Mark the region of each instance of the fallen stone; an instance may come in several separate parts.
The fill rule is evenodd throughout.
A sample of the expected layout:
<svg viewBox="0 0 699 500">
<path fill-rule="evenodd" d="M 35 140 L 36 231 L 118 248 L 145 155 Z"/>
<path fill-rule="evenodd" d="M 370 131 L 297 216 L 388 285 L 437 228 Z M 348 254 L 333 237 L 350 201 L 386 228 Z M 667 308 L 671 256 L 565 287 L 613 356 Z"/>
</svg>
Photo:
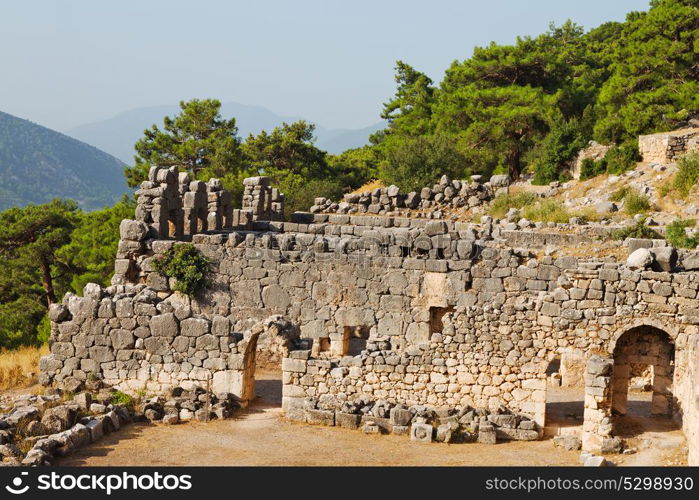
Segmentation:
<svg viewBox="0 0 699 500">
<path fill-rule="evenodd" d="M 601 456 L 597 456 L 593 455 L 586 459 L 583 465 L 586 467 L 599 467 L 608 466 L 607 462 L 605 458 Z"/>
<path fill-rule="evenodd" d="M 554 437 L 553 442 L 554 445 L 562 448 L 568 451 L 576 451 L 581 449 L 582 443 L 580 437 L 569 435 L 564 436 L 558 436 Z"/>
<path fill-rule="evenodd" d="M 410 429 L 410 437 L 411 441 L 424 442 L 431 442 L 433 434 L 433 429 L 432 425 L 427 424 L 423 423 L 413 423 Z"/>
<path fill-rule="evenodd" d="M 633 269 L 645 269 L 653 263 L 653 256 L 648 248 L 639 248 L 629 255 L 626 262 L 627 266 Z"/>
</svg>

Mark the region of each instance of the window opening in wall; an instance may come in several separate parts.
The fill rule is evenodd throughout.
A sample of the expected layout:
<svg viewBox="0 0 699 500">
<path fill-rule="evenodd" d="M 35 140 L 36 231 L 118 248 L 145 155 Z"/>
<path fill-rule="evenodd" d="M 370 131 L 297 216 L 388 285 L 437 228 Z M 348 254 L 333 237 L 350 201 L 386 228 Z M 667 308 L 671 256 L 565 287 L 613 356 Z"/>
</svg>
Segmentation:
<svg viewBox="0 0 699 500">
<path fill-rule="evenodd" d="M 328 352 L 330 351 L 330 345 L 331 347 L 330 339 L 326 337 L 327 338 L 322 338 L 318 339 L 318 351 L 319 353 Z"/>
<path fill-rule="evenodd" d="M 446 314 L 454 312 L 454 307 L 430 307 L 430 334 L 437 333 L 441 333 L 443 330 L 443 319 Z"/>
<path fill-rule="evenodd" d="M 359 355 L 362 351 L 366 349 L 366 345 L 369 333 L 365 326 L 344 326 L 344 338 L 347 339 L 345 355 L 354 356 Z"/>
</svg>

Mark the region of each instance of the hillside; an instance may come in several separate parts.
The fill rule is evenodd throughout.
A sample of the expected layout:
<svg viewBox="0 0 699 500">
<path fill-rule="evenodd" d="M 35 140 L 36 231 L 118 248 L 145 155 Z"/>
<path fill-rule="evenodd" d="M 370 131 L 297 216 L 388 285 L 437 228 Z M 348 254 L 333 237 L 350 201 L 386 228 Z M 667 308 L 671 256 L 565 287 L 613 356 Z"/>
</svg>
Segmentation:
<svg viewBox="0 0 699 500">
<path fill-rule="evenodd" d="M 115 158 L 91 146 L 44 127 L 0 111 L 0 175 L 3 179 L 0 188 L 0 210 L 32 203 L 43 203 L 57 197 L 75 199 L 83 209 L 91 210 L 113 203 L 128 191 L 123 174 L 123 164 Z"/>
<path fill-rule="evenodd" d="M 133 162 L 134 151 L 133 146 L 143 135 L 143 130 L 154 124 L 162 125 L 163 116 L 171 116 L 179 113 L 179 107 L 175 104 L 140 108 L 121 113 L 111 118 L 79 126 L 66 131 L 67 135 L 95 146 L 127 163 Z M 240 136 L 245 139 L 249 134 L 256 134 L 263 130 L 270 131 L 284 122 L 290 123 L 303 118 L 292 116 L 281 116 L 263 107 L 246 105 L 234 102 L 229 102 L 222 105 L 221 113 L 224 118 L 229 119 L 235 116 Z M 320 126 L 316 127 L 316 146 L 333 154 L 338 154 L 348 149 L 366 145 L 370 134 L 384 127 L 385 123 L 379 123 L 362 129 L 331 129 Z"/>
</svg>

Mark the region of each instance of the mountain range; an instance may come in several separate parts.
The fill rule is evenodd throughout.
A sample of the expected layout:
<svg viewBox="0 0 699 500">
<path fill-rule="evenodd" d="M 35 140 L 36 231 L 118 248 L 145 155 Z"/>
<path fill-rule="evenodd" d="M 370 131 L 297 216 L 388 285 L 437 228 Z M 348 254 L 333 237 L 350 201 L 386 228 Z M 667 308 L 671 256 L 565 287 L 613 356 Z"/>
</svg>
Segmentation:
<svg viewBox="0 0 699 500">
<path fill-rule="evenodd" d="M 90 210 L 114 203 L 128 190 L 123 173 L 124 164 L 116 158 L 90 145 L 50 129 L 6 113 L 0 112 L 0 201 L 0 211 L 15 206 L 21 206 L 31 203 L 43 203 L 57 197 L 75 199 L 83 209 Z"/>
<path fill-rule="evenodd" d="M 176 115 L 180 110 L 177 105 L 162 105 L 139 108 L 121 113 L 111 118 L 83 125 L 64 131 L 67 135 L 92 145 L 110 154 L 126 163 L 132 163 L 135 152 L 133 147 L 137 140 L 141 138 L 144 130 L 155 124 L 162 128 L 163 117 Z M 226 120 L 235 116 L 240 136 L 245 139 L 250 133 L 256 134 L 263 130 L 269 131 L 285 122 L 289 123 L 303 119 L 299 117 L 279 115 L 263 107 L 246 105 L 235 102 L 222 103 L 221 114 Z M 380 122 L 365 128 L 357 129 L 332 129 L 317 125 L 315 130 L 316 140 L 315 145 L 321 149 L 333 154 L 337 154 L 351 148 L 360 147 L 368 143 L 368 138 L 372 133 L 385 127 L 385 122 Z"/>
</svg>

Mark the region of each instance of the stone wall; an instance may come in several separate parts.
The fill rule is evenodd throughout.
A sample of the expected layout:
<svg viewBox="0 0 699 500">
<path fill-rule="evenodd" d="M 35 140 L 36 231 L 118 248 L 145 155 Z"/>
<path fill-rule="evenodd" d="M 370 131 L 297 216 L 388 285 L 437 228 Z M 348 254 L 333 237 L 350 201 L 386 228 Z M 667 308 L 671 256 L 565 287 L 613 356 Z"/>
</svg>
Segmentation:
<svg viewBox="0 0 699 500">
<path fill-rule="evenodd" d="M 470 184 L 467 180 L 453 180 L 444 174 L 439 182 L 430 187 L 425 187 L 418 191 L 404 193 L 395 185 L 374 189 L 370 192 L 345 194 L 342 202 L 337 203 L 325 198 L 316 198 L 314 205 L 309 209 L 313 213 L 365 214 L 384 214 L 406 212 L 413 210 L 431 210 L 430 216 L 437 219 L 440 214 L 439 209 L 450 208 L 466 208 L 471 209 L 482 206 L 492 199 L 498 191 L 502 189 L 506 190 L 510 183 L 509 177 L 505 175 L 494 175 L 486 183 L 480 174 L 472 176 Z"/>
<path fill-rule="evenodd" d="M 51 322 L 50 355 L 41 361 L 41 383 L 75 387 L 95 377 L 123 389 L 162 391 L 170 387 L 211 386 L 215 392 L 232 392 L 245 404 L 254 394 L 254 369 L 257 362 L 279 363 L 283 372 L 283 407 L 287 415 L 313 421 L 316 409 L 333 415 L 372 404 L 385 413 L 398 405 L 439 409 L 445 418 L 487 408 L 491 415 L 517 414 L 516 423 L 533 421 L 539 432 L 545 424 L 546 372 L 550 361 L 573 354 L 585 362 L 594 355 L 611 356 L 621 336 L 638 326 L 655 327 L 666 333 L 674 348 L 675 360 L 671 395 L 675 417 L 682 416 L 689 442 L 696 443 L 697 407 L 694 383 L 699 332 L 699 273 L 634 269 L 611 258 L 580 259 L 555 253 L 538 258 L 531 250 L 510 244 L 537 240 L 530 231 L 501 230 L 486 217 L 481 224 L 449 221 L 345 214 L 297 214 L 291 222 L 248 219 L 244 222 L 204 233 L 183 236 L 211 261 L 210 286 L 193 299 L 172 291 L 173 283 L 155 271 L 153 262 L 179 241 L 158 239 L 152 230 L 156 220 L 123 221 L 112 287 L 86 286 L 82 298 L 69 294 L 48 312 Z M 611 375 L 589 371 L 585 388 L 595 399 L 586 397 L 586 443 L 596 445 L 606 438 L 612 390 Z M 525 428 L 501 426 L 491 434 L 526 434 L 533 430 L 528 423 Z M 171 186 L 171 176 L 159 172 L 155 176 Z M 484 440 L 490 423 L 483 421 Z"/>
<path fill-rule="evenodd" d="M 177 242 L 158 240 L 143 244 L 150 249 L 141 263 L 139 279 L 150 286 L 116 286 L 104 291 L 90 286 L 83 298 L 68 296 L 53 312 L 51 355 L 42 362 L 43 383 L 98 376 L 109 383 L 132 388 L 211 383 L 230 392 L 241 392 L 249 366 L 239 344 L 260 320 L 272 314 L 279 314 L 298 328 L 298 336 L 310 343 L 305 354 L 284 361 L 284 409 L 300 408 L 306 399 L 330 393 L 342 402 L 363 398 L 438 407 L 506 407 L 544 425 L 546 365 L 571 346 L 586 353 L 601 350 L 609 352 L 618 335 L 636 322 L 655 324 L 658 316 L 683 327 L 683 334 L 671 334 L 680 353 L 699 325 L 699 280 L 696 274 L 630 270 L 612 260 L 581 262 L 572 257 L 535 257 L 526 250 L 496 247 L 472 231 L 453 232 L 445 221 L 427 221 L 422 228 L 372 228 L 358 235 L 330 236 L 309 224 L 307 233 L 241 232 L 193 236 L 194 245 L 212 261 L 211 287 L 194 301 L 170 291 L 168 282 L 152 269 L 152 260 Z M 358 330 L 366 332 L 366 347 L 357 355 L 345 356 L 351 335 Z M 688 373 L 679 355 L 675 376 L 678 381 Z M 687 398 L 676 394 L 683 408 Z"/>
<path fill-rule="evenodd" d="M 595 141 L 590 141 L 586 147 L 580 150 L 572 161 L 570 167 L 570 172 L 573 179 L 580 179 L 582 164 L 584 160 L 589 159 L 596 161 L 602 160 L 611 147 L 611 146 L 598 143 Z"/>
<path fill-rule="evenodd" d="M 699 150 L 699 128 L 690 128 L 667 132 L 639 136 L 639 149 L 643 162 L 655 162 L 663 164 L 675 161 L 679 157 L 687 153 Z"/>
</svg>

